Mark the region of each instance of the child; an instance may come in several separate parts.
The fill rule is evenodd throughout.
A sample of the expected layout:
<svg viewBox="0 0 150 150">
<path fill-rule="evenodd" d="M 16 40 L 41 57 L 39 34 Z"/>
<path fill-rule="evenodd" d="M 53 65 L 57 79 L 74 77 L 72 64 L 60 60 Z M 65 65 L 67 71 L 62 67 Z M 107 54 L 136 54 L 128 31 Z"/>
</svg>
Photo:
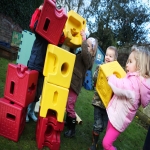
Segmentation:
<svg viewBox="0 0 150 150">
<path fill-rule="evenodd" d="M 34 121 L 36 122 L 37 120 L 37 116 L 36 118 L 34 111 L 37 100 L 38 102 L 42 91 L 43 83 L 44 81 L 43 70 L 45 59 L 46 53 L 48 42 L 48 41 L 38 34 L 35 30 L 38 20 L 39 17 L 43 7 L 43 3 L 39 8 L 37 8 L 32 16 L 31 20 L 32 24 L 35 23 L 34 26 L 34 30 L 30 25 L 31 30 L 34 31 L 36 39 L 35 40 L 33 44 L 33 46 L 31 52 L 30 57 L 27 64 L 28 68 L 32 70 L 37 70 L 39 73 L 37 85 L 36 93 L 34 101 L 28 106 L 26 118 L 26 122 L 29 122 L 29 117 Z M 62 37 L 61 35 L 60 40 L 58 45 L 61 46 L 64 41 L 64 36 L 62 33 Z"/>
<path fill-rule="evenodd" d="M 96 150 L 99 137 L 100 132 L 102 132 L 105 128 L 107 124 L 108 120 L 107 112 L 106 111 L 105 107 L 96 90 L 94 91 L 94 95 L 93 99 L 92 104 L 94 107 L 94 118 L 93 131 L 92 136 L 93 134 L 93 142 L 89 149 L 90 150 Z M 106 51 L 106 53 L 104 63 L 112 62 L 113 61 L 117 60 L 118 55 L 117 48 L 113 46 L 109 46 Z M 99 69 L 99 66 L 98 66 L 95 71 L 93 75 L 93 77 L 94 85 L 95 85 L 97 81 L 97 77 Z"/>
<path fill-rule="evenodd" d="M 143 150 L 150 150 L 150 142 L 149 144 L 150 138 L 150 125 L 146 136 L 146 138 L 144 144 Z"/>
<path fill-rule="evenodd" d="M 118 78 L 114 75 L 109 76 L 108 79 L 108 83 L 111 87 L 114 93 L 114 94 L 106 109 L 108 116 L 109 119 L 105 135 L 102 143 L 103 145 L 104 150 L 116 150 L 116 149 L 113 145 L 113 144 L 121 133 L 122 132 L 126 129 L 133 119 L 140 105 L 144 107 L 146 107 L 150 101 L 150 56 L 149 47 L 139 46 L 140 47 L 134 46 L 131 48 L 131 52 L 128 59 L 126 64 L 126 68 L 127 74 L 125 78 L 121 78 L 121 79 Z"/>
<path fill-rule="evenodd" d="M 95 57 L 97 51 L 98 43 L 96 39 L 91 37 L 86 40 L 85 32 L 82 29 L 81 33 L 82 39 L 83 40 L 82 45 L 82 51 L 76 54 L 76 58 L 74 68 L 72 77 L 69 92 L 68 99 L 66 109 L 67 114 L 66 115 L 66 119 L 67 127 L 70 129 L 64 133 L 64 136 L 70 138 L 74 136 L 75 136 L 75 132 L 76 118 L 75 111 L 74 109 L 77 98 L 79 93 L 80 93 L 81 89 L 85 76 L 87 70 L 92 68 L 92 67 Z"/>
</svg>

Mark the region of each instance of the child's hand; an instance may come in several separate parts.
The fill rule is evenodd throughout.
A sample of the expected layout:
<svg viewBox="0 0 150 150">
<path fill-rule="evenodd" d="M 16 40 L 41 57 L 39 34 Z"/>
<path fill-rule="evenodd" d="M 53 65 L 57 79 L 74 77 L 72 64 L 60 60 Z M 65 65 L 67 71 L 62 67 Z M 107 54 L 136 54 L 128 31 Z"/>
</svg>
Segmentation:
<svg viewBox="0 0 150 150">
<path fill-rule="evenodd" d="M 80 33 L 82 37 L 82 41 L 86 40 L 86 35 L 84 30 L 82 29 Z"/>
<path fill-rule="evenodd" d="M 39 10 L 42 10 L 43 6 L 44 5 L 40 5 L 39 8 Z"/>
</svg>

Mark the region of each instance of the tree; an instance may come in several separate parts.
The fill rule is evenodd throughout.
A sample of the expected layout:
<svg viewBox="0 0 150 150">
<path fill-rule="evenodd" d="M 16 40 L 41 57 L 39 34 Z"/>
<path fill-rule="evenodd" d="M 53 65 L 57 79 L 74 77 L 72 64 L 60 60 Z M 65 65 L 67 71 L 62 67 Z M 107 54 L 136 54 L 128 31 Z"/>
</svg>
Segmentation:
<svg viewBox="0 0 150 150">
<path fill-rule="evenodd" d="M 29 29 L 29 25 L 31 16 L 34 11 L 43 1 L 44 0 L 13 0 L 13 3 L 12 1 L 0 0 L 0 13 L 4 13 L 3 14 L 12 18 L 14 22 L 18 23 L 22 28 L 24 30 L 25 28 L 25 30 Z"/>
</svg>

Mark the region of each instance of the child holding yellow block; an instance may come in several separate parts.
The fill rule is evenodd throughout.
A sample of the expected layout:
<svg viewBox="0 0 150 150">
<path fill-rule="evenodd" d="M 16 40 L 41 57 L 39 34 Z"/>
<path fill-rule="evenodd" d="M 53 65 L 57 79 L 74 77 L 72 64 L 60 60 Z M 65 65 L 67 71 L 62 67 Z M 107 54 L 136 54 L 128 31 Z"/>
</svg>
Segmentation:
<svg viewBox="0 0 150 150">
<path fill-rule="evenodd" d="M 104 105 L 100 97 L 99 96 L 98 92 L 95 90 L 94 92 L 94 96 L 92 102 L 93 107 L 94 105 L 94 120 L 92 136 L 93 136 L 93 142 L 89 149 L 90 150 L 96 150 L 99 137 L 101 131 L 102 132 L 105 128 L 107 124 L 108 120 L 108 118 L 107 113 Z M 106 51 L 106 53 L 104 63 L 107 63 L 117 60 L 118 55 L 117 48 L 113 46 L 109 46 Z M 99 66 L 98 66 L 95 71 L 93 75 L 93 79 L 94 83 L 96 83 L 99 70 Z"/>
</svg>

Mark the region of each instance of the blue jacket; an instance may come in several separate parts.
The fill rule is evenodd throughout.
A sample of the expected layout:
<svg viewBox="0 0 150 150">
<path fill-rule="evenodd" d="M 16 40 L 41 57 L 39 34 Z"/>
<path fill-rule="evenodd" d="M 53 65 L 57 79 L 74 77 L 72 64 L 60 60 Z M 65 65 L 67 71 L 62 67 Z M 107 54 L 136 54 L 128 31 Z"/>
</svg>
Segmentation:
<svg viewBox="0 0 150 150">
<path fill-rule="evenodd" d="M 35 34 L 36 38 L 33 44 L 33 46 L 31 52 L 30 57 L 28 61 L 27 65 L 29 69 L 36 70 L 42 73 L 43 71 L 44 64 L 45 60 L 46 53 L 48 42 L 48 41 L 43 38 L 43 37 L 36 33 Z"/>
</svg>

